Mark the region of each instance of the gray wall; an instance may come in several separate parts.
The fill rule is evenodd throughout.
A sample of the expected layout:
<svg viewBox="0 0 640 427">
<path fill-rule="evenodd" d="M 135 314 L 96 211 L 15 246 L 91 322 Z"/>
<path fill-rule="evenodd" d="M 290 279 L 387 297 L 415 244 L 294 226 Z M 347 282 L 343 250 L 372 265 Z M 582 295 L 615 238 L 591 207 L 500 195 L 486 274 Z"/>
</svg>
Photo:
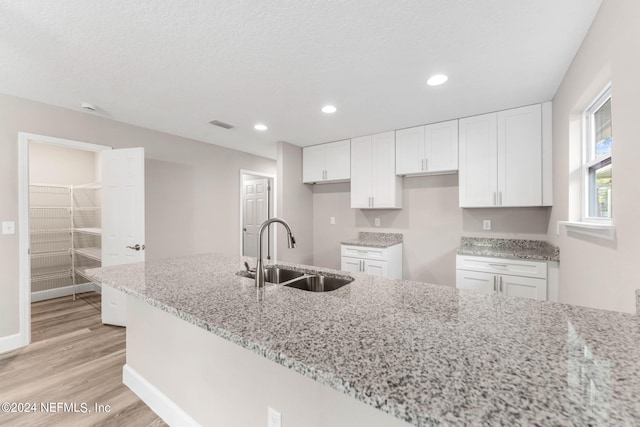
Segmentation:
<svg viewBox="0 0 640 427">
<path fill-rule="evenodd" d="M 283 142 L 278 142 L 277 147 L 278 183 L 277 181 L 278 192 L 277 196 L 278 216 L 286 220 L 290 226 L 297 242 L 297 246 L 294 250 L 287 247 L 287 239 L 284 227 L 280 225 L 274 225 L 278 237 L 277 246 L 277 259 L 285 261 L 309 265 L 313 264 L 314 252 L 313 213 L 313 195 L 311 189 L 302 182 L 302 148 Z"/>
<path fill-rule="evenodd" d="M 325 184 L 313 186 L 314 265 L 340 269 L 340 241 L 356 238 L 359 231 L 393 232 L 403 234 L 403 275 L 405 279 L 455 286 L 455 251 L 459 244 L 461 236 L 479 236 L 545 239 L 548 226 L 549 208 L 460 209 L 458 205 L 458 174 L 403 178 L 403 210 L 366 210 L 350 208 L 350 184 Z M 492 232 L 482 232 L 482 219 L 492 219 Z M 375 218 L 380 218 L 381 227 L 374 227 Z M 336 225 L 330 225 L 331 216 L 336 217 Z"/>
<path fill-rule="evenodd" d="M 99 157 L 95 152 L 80 150 L 37 143 L 29 143 L 29 175 L 30 183 L 42 183 L 62 185 L 76 185 L 92 183 L 96 181 L 96 158 Z"/>
<path fill-rule="evenodd" d="M 146 235 L 147 259 L 153 259 L 207 252 L 239 253 L 239 208 L 240 168 L 272 174 L 276 174 L 276 161 L 208 144 L 113 121 L 89 114 L 47 105 L 0 94 L 0 170 L 3 176 L 0 180 L 0 221 L 18 220 L 18 131 L 26 132 L 112 146 L 116 148 L 145 147 Z M 19 333 L 18 304 L 19 278 L 18 253 L 18 235 L 0 235 L 0 337 Z"/>
<path fill-rule="evenodd" d="M 585 306 L 630 312 L 635 312 L 634 292 L 640 285 L 636 269 L 638 264 L 640 235 L 640 170 L 637 165 L 640 155 L 638 110 L 640 65 L 640 27 L 638 23 L 640 4 L 637 0 L 605 0 L 553 100 L 554 180 L 554 201 L 548 237 L 560 246 L 561 252 L 559 299 L 563 302 Z M 560 235 L 556 235 L 556 220 L 580 220 L 581 202 L 580 196 L 581 188 L 580 166 L 581 148 L 581 113 L 610 80 L 612 82 L 613 170 L 612 206 L 613 219 L 616 229 L 616 239 L 612 241 L 586 237 L 568 236 L 565 229 L 561 226 Z"/>
</svg>

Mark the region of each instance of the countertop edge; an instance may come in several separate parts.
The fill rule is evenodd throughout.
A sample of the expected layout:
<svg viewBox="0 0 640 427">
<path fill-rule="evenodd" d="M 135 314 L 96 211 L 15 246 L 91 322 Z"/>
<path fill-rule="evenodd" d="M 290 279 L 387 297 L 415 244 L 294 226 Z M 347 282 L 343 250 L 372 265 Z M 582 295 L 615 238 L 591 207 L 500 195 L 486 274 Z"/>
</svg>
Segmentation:
<svg viewBox="0 0 640 427">
<path fill-rule="evenodd" d="M 341 241 L 340 244 L 350 246 L 368 247 L 377 248 L 388 248 L 403 243 L 402 241 L 392 242 L 370 242 L 364 241 L 353 240 L 349 241 Z"/>
<path fill-rule="evenodd" d="M 511 251 L 507 252 L 502 252 L 489 248 L 483 249 L 461 248 L 456 249 L 456 255 L 464 255 L 488 257 L 528 260 L 535 261 L 556 262 L 560 262 L 559 257 L 550 255 L 548 256 L 537 254 L 525 254 Z M 492 253 L 487 253 L 488 250 Z"/>
</svg>

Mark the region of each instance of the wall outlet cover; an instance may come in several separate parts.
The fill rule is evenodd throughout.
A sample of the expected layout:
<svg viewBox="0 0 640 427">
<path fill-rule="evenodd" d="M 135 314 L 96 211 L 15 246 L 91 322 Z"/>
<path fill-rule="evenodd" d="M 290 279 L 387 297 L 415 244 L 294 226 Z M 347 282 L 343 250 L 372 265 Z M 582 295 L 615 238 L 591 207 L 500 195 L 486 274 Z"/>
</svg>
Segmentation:
<svg viewBox="0 0 640 427">
<path fill-rule="evenodd" d="M 375 218 L 374 221 L 374 225 L 377 227 L 379 227 L 381 223 L 380 222 L 380 218 Z"/>
<path fill-rule="evenodd" d="M 281 413 L 270 407 L 268 407 L 268 427 L 281 427 Z"/>
<path fill-rule="evenodd" d="M 491 220 L 483 220 L 483 230 L 491 230 Z"/>
</svg>

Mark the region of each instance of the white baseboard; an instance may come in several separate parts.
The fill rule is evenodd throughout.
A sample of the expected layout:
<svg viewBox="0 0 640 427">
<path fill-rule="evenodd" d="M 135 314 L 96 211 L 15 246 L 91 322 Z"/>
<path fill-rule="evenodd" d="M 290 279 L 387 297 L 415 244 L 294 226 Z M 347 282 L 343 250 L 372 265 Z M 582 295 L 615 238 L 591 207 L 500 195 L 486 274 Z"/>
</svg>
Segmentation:
<svg viewBox="0 0 640 427">
<path fill-rule="evenodd" d="M 16 334 L 4 337 L 0 337 L 0 353 L 2 353 L 13 350 L 19 348 L 23 346 L 21 333 Z"/>
<path fill-rule="evenodd" d="M 158 415 L 164 421 L 171 426 L 187 426 L 200 427 L 200 424 L 197 422 L 169 398 L 128 365 L 124 365 L 123 370 L 123 383 L 130 389 Z"/>
<path fill-rule="evenodd" d="M 32 292 L 31 295 L 31 302 L 35 302 L 50 299 L 57 298 L 74 294 L 74 286 L 67 286 L 63 287 L 47 290 Z M 75 286 L 75 294 L 92 291 L 96 291 L 97 285 L 92 282 L 86 283 Z"/>
</svg>

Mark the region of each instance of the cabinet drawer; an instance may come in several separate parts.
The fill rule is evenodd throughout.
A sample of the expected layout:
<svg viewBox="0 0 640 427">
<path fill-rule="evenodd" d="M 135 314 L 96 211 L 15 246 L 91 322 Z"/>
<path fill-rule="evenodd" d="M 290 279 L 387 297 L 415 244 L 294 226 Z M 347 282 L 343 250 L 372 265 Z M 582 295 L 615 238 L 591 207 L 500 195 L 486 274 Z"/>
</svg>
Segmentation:
<svg viewBox="0 0 640 427">
<path fill-rule="evenodd" d="M 357 246 L 341 245 L 341 256 L 345 257 L 353 257 L 362 259 L 366 259 L 388 261 L 388 252 L 387 248 L 378 248 Z"/>
<path fill-rule="evenodd" d="M 456 255 L 456 269 L 491 273 L 496 274 L 503 274 L 546 279 L 547 275 L 547 263 L 543 262 L 523 260 L 507 259 L 487 257 L 482 257 L 463 255 Z"/>
</svg>

